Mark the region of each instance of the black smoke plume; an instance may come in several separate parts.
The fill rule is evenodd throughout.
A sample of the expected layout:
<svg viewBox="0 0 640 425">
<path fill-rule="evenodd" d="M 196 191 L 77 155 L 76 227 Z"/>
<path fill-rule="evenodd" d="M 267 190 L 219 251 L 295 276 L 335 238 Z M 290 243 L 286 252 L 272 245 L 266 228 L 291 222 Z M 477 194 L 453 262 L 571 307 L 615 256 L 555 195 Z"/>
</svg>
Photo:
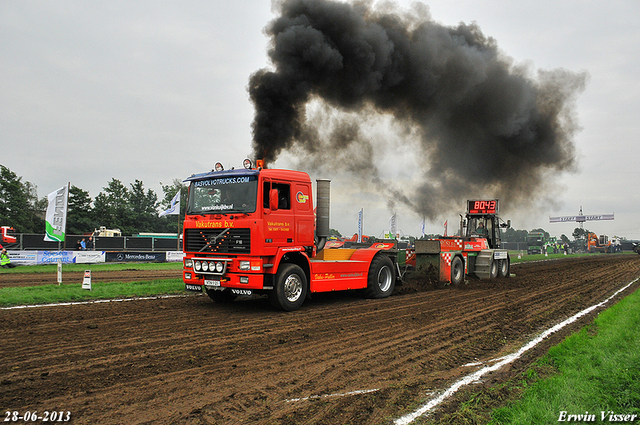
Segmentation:
<svg viewBox="0 0 640 425">
<path fill-rule="evenodd" d="M 576 163 L 573 137 L 578 128 L 574 115 L 575 100 L 586 84 L 587 75 L 561 70 L 532 72 L 527 66 L 519 66 L 499 51 L 496 41 L 484 35 L 477 25 L 460 23 L 457 27 L 447 27 L 434 22 L 426 5 L 417 3 L 409 12 L 387 3 L 379 7 L 370 2 L 343 3 L 326 0 L 283 0 L 273 3 L 279 14 L 265 29 L 271 43 L 269 54 L 273 68 L 260 70 L 250 77 L 249 92 L 256 111 L 253 127 L 255 156 L 271 163 L 284 151 L 293 152 L 321 168 L 360 173 L 362 180 L 374 185 L 387 197 L 389 205 L 405 204 L 418 214 L 434 219 L 447 210 L 459 211 L 464 205 L 464 199 L 476 196 L 496 197 L 513 206 L 544 196 L 558 172 L 575 171 Z M 414 151 L 420 165 L 411 189 L 385 182 L 371 165 L 383 143 L 363 133 L 375 116 L 393 117 L 394 129 L 401 129 L 400 139 Z M 313 102 L 324 106 L 312 114 L 308 112 L 308 105 Z"/>
</svg>

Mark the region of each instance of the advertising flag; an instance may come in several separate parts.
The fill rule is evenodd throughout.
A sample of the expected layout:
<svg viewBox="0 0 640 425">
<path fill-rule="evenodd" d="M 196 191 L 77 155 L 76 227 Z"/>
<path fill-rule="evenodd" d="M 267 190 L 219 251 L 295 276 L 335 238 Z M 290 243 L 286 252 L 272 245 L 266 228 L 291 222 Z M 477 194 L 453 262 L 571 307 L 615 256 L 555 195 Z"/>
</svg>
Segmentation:
<svg viewBox="0 0 640 425">
<path fill-rule="evenodd" d="M 422 235 L 423 237 L 425 234 L 425 222 L 424 217 L 420 223 L 420 227 Z"/>
<path fill-rule="evenodd" d="M 170 205 L 170 207 L 166 210 L 159 213 L 159 217 L 161 217 L 167 215 L 179 215 L 180 213 L 180 202 L 181 188 L 172 199 Z"/>
<path fill-rule="evenodd" d="M 448 225 L 448 220 L 444 222 L 444 235 L 442 236 L 447 237 L 448 235 L 447 229 Z"/>
<path fill-rule="evenodd" d="M 45 220 L 45 227 L 46 225 L 44 240 L 46 241 L 63 242 L 65 239 L 66 223 L 68 204 L 68 192 L 69 186 L 67 185 L 53 192 L 48 195 L 48 205 Z"/>
<path fill-rule="evenodd" d="M 396 223 L 396 214 L 394 211 L 394 214 L 390 217 L 389 222 L 389 228 L 390 232 L 389 232 L 392 236 L 392 238 L 395 238 L 397 233 L 396 228 L 397 228 Z"/>
<path fill-rule="evenodd" d="M 358 217 L 358 233 L 357 242 L 360 243 L 362 242 L 362 238 L 363 216 L 363 210 L 362 208 L 359 212 Z"/>
</svg>

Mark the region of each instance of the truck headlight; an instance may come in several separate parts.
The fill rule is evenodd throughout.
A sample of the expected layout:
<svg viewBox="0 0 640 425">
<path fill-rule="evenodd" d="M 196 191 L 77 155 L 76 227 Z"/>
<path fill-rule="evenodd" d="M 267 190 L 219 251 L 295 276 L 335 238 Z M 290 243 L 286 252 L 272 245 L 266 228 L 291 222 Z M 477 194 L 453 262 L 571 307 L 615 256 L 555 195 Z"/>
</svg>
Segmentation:
<svg viewBox="0 0 640 425">
<path fill-rule="evenodd" d="M 209 268 L 208 263 L 209 262 L 203 261 L 202 264 L 202 270 L 204 271 L 208 271 Z"/>
<path fill-rule="evenodd" d="M 239 269 L 242 271 L 249 271 L 250 269 L 250 261 L 240 261 L 239 265 Z"/>
<path fill-rule="evenodd" d="M 185 259 L 184 264 L 185 267 L 188 268 L 192 268 L 193 266 L 193 260 L 191 259 Z"/>
<path fill-rule="evenodd" d="M 199 261 L 195 261 L 195 264 L 194 262 L 195 267 L 194 267 L 196 271 L 200 271 L 202 269 L 201 262 Z"/>
<path fill-rule="evenodd" d="M 221 274 L 224 268 L 224 264 L 221 262 L 217 262 L 216 265 L 216 271 Z"/>
</svg>

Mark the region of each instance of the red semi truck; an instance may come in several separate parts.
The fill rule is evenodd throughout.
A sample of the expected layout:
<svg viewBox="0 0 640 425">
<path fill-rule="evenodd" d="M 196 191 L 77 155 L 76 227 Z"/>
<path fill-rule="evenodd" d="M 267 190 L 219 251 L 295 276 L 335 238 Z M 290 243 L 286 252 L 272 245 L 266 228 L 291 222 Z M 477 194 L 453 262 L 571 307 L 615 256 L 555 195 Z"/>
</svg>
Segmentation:
<svg viewBox="0 0 640 425">
<path fill-rule="evenodd" d="M 387 297 L 393 292 L 398 274 L 396 245 L 392 243 L 379 243 L 366 248 L 350 249 L 324 249 L 329 233 L 329 180 L 317 180 L 317 213 L 314 207 L 311 179 L 307 173 L 289 170 L 263 168 L 260 160 L 255 168 L 250 160 L 244 160 L 244 169 L 224 170 L 219 162 L 211 172 L 193 175 L 186 180 L 190 182 L 188 203 L 184 225 L 184 263 L 183 276 L 186 289 L 192 291 L 205 291 L 214 301 L 227 302 L 239 297 L 265 293 L 274 307 L 287 311 L 297 310 L 311 293 L 345 290 L 361 290 L 365 296 L 373 298 Z"/>
</svg>

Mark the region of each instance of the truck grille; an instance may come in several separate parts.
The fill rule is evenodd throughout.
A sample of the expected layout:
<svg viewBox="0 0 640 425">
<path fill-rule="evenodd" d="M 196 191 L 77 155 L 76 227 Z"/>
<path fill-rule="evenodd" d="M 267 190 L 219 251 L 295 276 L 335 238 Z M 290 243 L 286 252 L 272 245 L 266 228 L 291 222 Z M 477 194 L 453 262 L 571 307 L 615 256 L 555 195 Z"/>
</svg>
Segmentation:
<svg viewBox="0 0 640 425">
<path fill-rule="evenodd" d="M 221 253 L 228 254 L 237 254 L 250 253 L 250 229 L 230 229 L 225 232 L 225 229 L 206 229 L 202 230 L 198 229 L 187 229 L 185 235 L 185 252 Z"/>
</svg>

